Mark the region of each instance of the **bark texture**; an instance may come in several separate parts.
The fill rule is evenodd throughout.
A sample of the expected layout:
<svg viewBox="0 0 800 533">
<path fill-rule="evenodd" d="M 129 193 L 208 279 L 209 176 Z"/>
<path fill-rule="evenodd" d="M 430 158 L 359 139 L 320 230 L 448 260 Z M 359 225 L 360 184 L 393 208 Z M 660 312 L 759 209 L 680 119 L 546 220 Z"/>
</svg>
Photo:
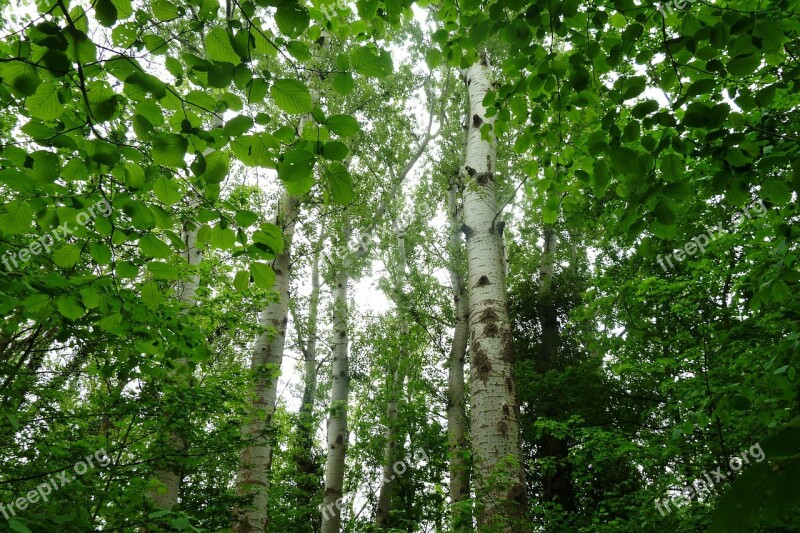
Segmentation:
<svg viewBox="0 0 800 533">
<path fill-rule="evenodd" d="M 327 455 L 321 531 L 325 533 L 339 533 L 341 525 L 341 513 L 347 437 L 347 404 L 349 388 L 348 327 L 348 293 L 349 273 L 346 265 L 336 273 L 334 295 L 334 310 L 333 331 L 334 335 L 332 369 L 332 385 L 330 410 L 327 425 Z"/>
<path fill-rule="evenodd" d="M 266 530 L 268 521 L 268 501 L 269 481 L 272 463 L 272 443 L 270 433 L 275 408 L 277 385 L 284 350 L 288 311 L 290 272 L 290 255 L 299 205 L 298 200 L 284 191 L 275 221 L 283 229 L 284 248 L 274 261 L 273 266 L 276 276 L 274 289 L 278 294 L 278 300 L 269 304 L 260 316 L 259 322 L 264 331 L 256 340 L 250 364 L 256 378 L 250 390 L 251 408 L 242 430 L 243 439 L 246 444 L 240 453 L 239 470 L 236 481 L 236 495 L 250 501 L 245 505 L 237 505 L 234 511 L 235 519 L 233 530 L 237 533 L 261 533 Z"/>
<path fill-rule="evenodd" d="M 461 219 L 457 202 L 458 188 L 458 178 L 453 178 L 448 193 L 448 201 L 450 228 L 449 270 L 454 304 L 455 322 L 449 362 L 447 416 L 448 421 L 449 471 L 450 478 L 449 493 L 452 509 L 451 523 L 456 531 L 471 527 L 472 523 L 471 513 L 458 504 L 469 497 L 469 471 L 464 367 L 469 335 L 469 301 L 462 270 L 463 260 L 463 244 L 461 238 Z"/>
<path fill-rule="evenodd" d="M 309 314 L 305 330 L 302 334 L 298 331 L 298 337 L 303 337 L 300 342 L 304 358 L 304 381 L 302 403 L 299 409 L 298 417 L 296 462 L 300 476 L 298 488 L 304 501 L 299 503 L 305 504 L 314 501 L 318 496 L 319 465 L 314 453 L 314 437 L 315 429 L 314 406 L 318 382 L 317 339 L 317 325 L 320 294 L 320 250 L 325 222 L 320 224 L 320 234 L 314 252 L 311 271 L 311 290 L 309 302 Z M 313 531 L 319 531 L 319 518 L 316 512 L 309 511 L 305 518 L 306 522 Z"/>
<path fill-rule="evenodd" d="M 484 124 L 492 125 L 495 119 L 487 116 L 482 100 L 491 88 L 490 69 L 486 56 L 483 52 L 479 61 L 465 72 L 470 111 L 464 173 L 465 186 L 463 194 L 464 226 L 468 264 L 469 317 L 471 366 L 470 371 L 471 433 L 479 509 L 478 524 L 483 531 L 520 531 L 523 526 L 527 501 L 520 439 L 519 410 L 514 373 L 514 351 L 508 312 L 501 226 L 497 210 L 495 175 L 496 151 L 491 131 L 489 140 L 484 140 L 481 130 Z"/>
</svg>

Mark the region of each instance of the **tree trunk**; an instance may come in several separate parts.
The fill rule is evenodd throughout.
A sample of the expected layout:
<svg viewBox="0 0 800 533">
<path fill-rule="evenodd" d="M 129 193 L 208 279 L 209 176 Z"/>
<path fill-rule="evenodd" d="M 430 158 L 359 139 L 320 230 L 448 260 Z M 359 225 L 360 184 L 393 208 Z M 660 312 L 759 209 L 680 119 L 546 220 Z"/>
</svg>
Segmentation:
<svg viewBox="0 0 800 533">
<path fill-rule="evenodd" d="M 348 289 L 349 275 L 347 263 L 336 272 L 334 296 L 334 313 L 333 330 L 334 336 L 332 370 L 332 385 L 330 411 L 327 423 L 327 455 L 322 513 L 322 533 L 336 533 L 340 532 L 345 459 L 347 440 L 347 406 L 349 387 L 348 334 Z"/>
<path fill-rule="evenodd" d="M 301 499 L 299 503 L 307 509 L 312 509 L 307 505 L 316 499 L 318 492 L 318 463 L 313 454 L 315 428 L 314 405 L 318 382 L 317 367 L 317 325 L 320 294 L 320 275 L 319 271 L 320 251 L 325 222 L 320 224 L 320 234 L 314 252 L 311 273 L 311 288 L 308 321 L 302 345 L 304 357 L 304 386 L 302 400 L 298 415 L 297 442 L 297 450 L 296 461 L 300 477 L 298 484 Z M 319 516 L 310 510 L 304 513 L 304 521 L 313 531 L 317 531 L 319 526 Z"/>
<path fill-rule="evenodd" d="M 405 282 L 405 269 L 406 261 L 404 232 L 399 227 L 396 218 L 393 223 L 397 244 L 397 272 L 394 285 L 394 295 L 400 320 L 400 348 L 394 372 L 389 374 L 389 400 L 387 410 L 387 416 L 386 443 L 384 453 L 383 477 L 379 494 L 376 517 L 376 527 L 380 529 L 388 529 L 390 525 L 390 514 L 392 502 L 392 495 L 396 479 L 393 469 L 397 456 L 398 426 L 398 401 L 403 389 L 405 378 L 404 368 L 406 355 L 405 345 L 408 334 L 409 327 L 404 305 L 403 289 Z"/>
<path fill-rule="evenodd" d="M 501 229 L 498 218 L 494 176 L 496 153 L 494 142 L 482 139 L 481 126 L 487 123 L 491 126 L 495 119 L 486 116 L 483 100 L 491 86 L 489 65 L 485 53 L 481 53 L 481 60 L 466 71 L 465 79 L 468 89 L 470 109 L 467 149 L 465 161 L 464 226 L 468 264 L 469 317 L 471 356 L 470 382 L 471 392 L 471 435 L 479 504 L 478 524 L 480 528 L 489 530 L 520 531 L 526 512 L 527 500 L 520 440 L 519 413 L 514 372 L 514 354 L 507 300 Z"/>
<path fill-rule="evenodd" d="M 240 464 L 236 482 L 236 496 L 251 499 L 247 505 L 237 505 L 234 511 L 235 518 L 233 529 L 236 533 L 262 533 L 266 530 L 268 519 L 268 502 L 269 480 L 272 462 L 272 440 L 269 434 L 275 409 L 277 386 L 284 350 L 289 298 L 290 266 L 290 254 L 299 206 L 298 200 L 284 191 L 276 218 L 277 225 L 283 229 L 284 243 L 283 251 L 275 258 L 273 266 L 276 275 L 274 289 L 279 295 L 278 301 L 270 303 L 260 316 L 260 326 L 266 330 L 256 339 L 251 361 L 251 369 L 256 377 L 250 391 L 252 398 L 251 410 L 241 432 L 246 445 L 240 453 Z"/>
<path fill-rule="evenodd" d="M 156 510 L 167 510 L 175 508 L 178 504 L 181 482 L 183 474 L 180 464 L 175 461 L 173 457 L 184 453 L 188 445 L 184 436 L 178 431 L 168 431 L 158 437 L 164 450 L 165 460 L 165 467 L 159 468 L 153 473 L 159 484 L 159 487 L 147 491 L 146 497 Z M 181 238 L 186 248 L 180 255 L 191 266 L 199 264 L 203 258 L 201 252 L 197 245 L 197 230 L 196 223 L 190 219 L 183 223 L 181 230 Z M 188 314 L 188 308 L 196 303 L 200 279 L 199 274 L 192 274 L 186 281 L 182 282 L 178 288 L 177 297 L 184 307 L 180 314 Z M 188 360 L 184 356 L 175 360 L 175 368 L 169 376 L 176 381 L 179 387 L 187 387 L 192 386 L 191 371 L 187 366 Z M 211 128 L 222 127 L 222 119 L 214 118 L 211 124 Z M 191 208 L 197 208 L 200 202 L 193 198 L 189 203 Z M 141 531 L 146 532 L 150 530 L 146 525 Z M 175 407 L 170 404 L 169 408 Z"/>
<path fill-rule="evenodd" d="M 471 528 L 472 524 L 471 514 L 468 509 L 459 507 L 459 503 L 469 498 L 469 468 L 466 429 L 467 422 L 466 418 L 464 366 L 469 334 L 469 301 L 462 273 L 463 253 L 461 237 L 459 209 L 457 203 L 458 186 L 455 178 L 451 181 L 448 196 L 450 227 L 449 271 L 454 302 L 455 323 L 449 363 L 447 416 L 448 421 L 449 469 L 450 483 L 451 517 L 454 530 L 458 531 Z"/>
</svg>

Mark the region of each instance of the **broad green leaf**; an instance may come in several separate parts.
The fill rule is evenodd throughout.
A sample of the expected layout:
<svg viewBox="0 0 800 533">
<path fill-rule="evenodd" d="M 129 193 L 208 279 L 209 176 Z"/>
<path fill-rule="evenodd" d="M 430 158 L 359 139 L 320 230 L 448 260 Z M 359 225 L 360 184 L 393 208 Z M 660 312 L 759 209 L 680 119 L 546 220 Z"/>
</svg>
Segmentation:
<svg viewBox="0 0 800 533">
<path fill-rule="evenodd" d="M 178 183 L 174 180 L 163 177 L 159 177 L 154 181 L 153 191 L 157 198 L 166 205 L 173 205 L 179 202 L 183 197 L 183 196 L 179 189 Z"/>
<path fill-rule="evenodd" d="M 60 117 L 64 110 L 64 105 L 59 101 L 58 94 L 58 87 L 54 84 L 50 82 L 46 82 L 39 85 L 34 94 L 30 96 L 26 99 L 26 108 L 31 116 L 45 121 L 54 120 Z"/>
<path fill-rule="evenodd" d="M 92 243 L 90 246 L 90 254 L 92 258 L 97 264 L 106 265 L 110 264 L 112 256 L 111 249 L 107 245 L 103 244 Z"/>
<path fill-rule="evenodd" d="M 167 0 L 154 0 L 151 4 L 152 11 L 157 20 L 164 22 L 172 20 L 180 16 L 178 5 L 174 2 Z"/>
<path fill-rule="evenodd" d="M 151 307 L 160 304 L 164 300 L 164 296 L 158 286 L 159 285 L 155 282 L 150 281 L 143 284 L 141 290 L 141 298 L 142 302 Z"/>
<path fill-rule="evenodd" d="M 340 73 L 342 72 L 334 74 L 332 86 L 336 92 L 342 95 L 348 95 L 353 91 L 354 87 L 354 80 L 351 74 L 348 72 Z"/>
<path fill-rule="evenodd" d="M 167 93 L 167 85 L 157 77 L 143 72 L 136 72 L 125 78 L 125 83 L 133 85 L 150 94 L 157 100 L 159 100 L 165 97 Z"/>
<path fill-rule="evenodd" d="M 57 301 L 57 309 L 63 316 L 71 320 L 75 320 L 81 317 L 85 314 L 85 309 L 77 299 L 72 296 L 66 295 L 61 295 Z"/>
<path fill-rule="evenodd" d="M 355 49 L 351 54 L 351 59 L 354 70 L 360 74 L 369 77 L 382 78 L 387 76 L 392 73 L 393 68 L 391 56 L 386 50 L 379 49 L 374 46 L 367 45 Z"/>
<path fill-rule="evenodd" d="M 178 134 L 160 134 L 153 141 L 153 161 L 157 164 L 174 167 L 180 167 L 184 166 L 184 157 L 188 148 L 188 142 L 186 138 Z"/>
<path fill-rule="evenodd" d="M 296 3 L 287 2 L 279 5 L 275 13 L 275 21 L 281 33 L 291 38 L 299 37 L 308 27 L 310 20 L 310 16 L 306 8 Z"/>
<path fill-rule="evenodd" d="M 242 135 L 252 128 L 255 123 L 251 117 L 243 115 L 238 115 L 225 123 L 223 129 L 223 133 L 228 136 L 233 137 Z"/>
<path fill-rule="evenodd" d="M 226 178 L 230 168 L 230 160 L 227 152 L 215 151 L 205 156 L 206 167 L 203 173 L 203 177 L 207 183 L 220 183 Z"/>
<path fill-rule="evenodd" d="M 118 16 L 117 9 L 111 0 L 98 0 L 94 3 L 96 19 L 101 25 L 107 27 L 111 27 L 116 23 Z"/>
<path fill-rule="evenodd" d="M 71 268 L 77 264 L 81 256 L 81 248 L 75 244 L 67 243 L 55 250 L 52 255 L 53 262 L 59 267 L 65 269 Z"/>
<path fill-rule="evenodd" d="M 310 112 L 313 108 L 313 104 L 311 95 L 305 84 L 296 80 L 284 79 L 280 79 L 275 81 L 270 89 L 270 94 L 278 107 L 285 112 L 292 114 L 300 114 Z"/>
<path fill-rule="evenodd" d="M 349 203 L 354 197 L 353 185 L 351 177 L 346 167 L 340 163 L 333 163 L 327 166 L 326 173 L 327 177 L 330 183 L 332 195 L 332 199 L 335 203 L 344 204 Z"/>
<path fill-rule="evenodd" d="M 205 38 L 206 57 L 211 60 L 231 63 L 235 65 L 240 63 L 241 59 L 234 49 L 228 34 L 224 29 L 218 27 L 209 32 Z"/>
<path fill-rule="evenodd" d="M 172 250 L 169 245 L 168 245 L 157 237 L 153 235 L 145 235 L 139 239 L 139 248 L 144 256 L 149 257 L 163 259 L 167 258 L 172 254 Z"/>
<path fill-rule="evenodd" d="M 270 223 L 265 223 L 260 226 L 260 229 L 253 233 L 253 242 L 265 245 L 269 250 L 277 254 L 283 252 L 283 237 L 281 229 L 277 225 Z"/>
<path fill-rule="evenodd" d="M 176 280 L 179 278 L 180 270 L 174 265 L 161 262 L 151 262 L 146 265 L 148 270 L 155 279 L 172 280 Z"/>
<path fill-rule="evenodd" d="M 17 95 L 22 97 L 32 95 L 35 93 L 40 81 L 37 69 L 34 65 L 21 61 L 10 61 L 2 64 L 0 68 L 0 72 L 5 83 L 9 85 Z"/>
<path fill-rule="evenodd" d="M 224 228 L 220 227 L 220 225 L 216 225 L 211 231 L 209 237 L 209 243 L 213 246 L 220 249 L 231 249 L 235 246 L 236 240 L 236 234 L 233 229 L 228 227 Z"/>
<path fill-rule="evenodd" d="M 233 281 L 233 285 L 235 289 L 241 291 L 247 289 L 249 285 L 250 281 L 250 273 L 247 271 L 238 271 L 235 276 Z"/>
<path fill-rule="evenodd" d="M 2 211 L 0 211 L 0 230 L 8 234 L 18 234 L 25 233 L 30 230 L 33 219 L 33 211 L 28 203 L 18 200 L 14 200 L 2 206 Z"/>
<path fill-rule="evenodd" d="M 334 133 L 340 136 L 350 136 L 358 132 L 360 128 L 356 119 L 349 115 L 334 115 L 329 117 L 324 123 L 327 128 Z"/>
<path fill-rule="evenodd" d="M 263 289 L 271 289 L 274 284 L 276 275 L 272 268 L 266 263 L 255 262 L 250 264 L 250 273 L 256 286 Z"/>
<path fill-rule="evenodd" d="M 324 144 L 322 150 L 321 155 L 325 158 L 329 160 L 341 161 L 346 157 L 349 152 L 348 146 L 338 141 L 333 141 Z"/>
</svg>

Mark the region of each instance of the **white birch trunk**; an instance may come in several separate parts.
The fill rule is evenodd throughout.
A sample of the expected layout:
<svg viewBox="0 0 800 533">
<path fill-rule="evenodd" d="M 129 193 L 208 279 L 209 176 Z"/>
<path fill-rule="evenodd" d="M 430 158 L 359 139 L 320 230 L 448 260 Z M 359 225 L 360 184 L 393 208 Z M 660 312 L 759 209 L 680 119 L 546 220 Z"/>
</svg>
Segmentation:
<svg viewBox="0 0 800 533">
<path fill-rule="evenodd" d="M 349 266 L 339 266 L 335 276 L 333 332 L 334 336 L 332 368 L 332 385 L 330 410 L 327 425 L 327 455 L 321 529 L 322 533 L 339 533 L 341 525 L 341 514 L 347 438 L 347 405 L 349 388 L 348 325 L 348 296 Z"/>
<path fill-rule="evenodd" d="M 481 60 L 465 72 L 470 106 L 465 163 L 465 186 L 463 194 L 464 226 L 468 264 L 469 313 L 471 366 L 470 371 L 471 433 L 476 481 L 480 489 L 477 495 L 479 507 L 478 526 L 489 530 L 518 531 L 526 511 L 527 502 L 520 440 L 519 411 L 514 373 L 514 351 L 508 312 L 502 238 L 498 217 L 495 184 L 496 149 L 493 137 L 488 141 L 483 139 L 480 128 L 485 124 L 493 125 L 494 118 L 486 116 L 483 99 L 491 87 L 490 70 L 485 53 L 481 53 Z"/>
<path fill-rule="evenodd" d="M 457 181 L 452 179 L 448 193 L 450 228 L 449 272 L 454 303 L 455 323 L 449 362 L 447 414 L 448 421 L 449 474 L 450 478 L 449 493 L 452 507 L 451 520 L 455 530 L 461 530 L 472 526 L 471 513 L 458 506 L 459 502 L 469 498 L 469 465 L 467 459 L 466 413 L 465 396 L 464 367 L 469 335 L 469 301 L 461 269 L 463 254 L 461 236 L 459 211 L 457 203 Z"/>
<path fill-rule="evenodd" d="M 278 301 L 270 303 L 260 316 L 259 322 L 264 331 L 255 342 L 251 362 L 251 368 L 256 376 L 250 391 L 251 401 L 250 412 L 242 429 L 242 436 L 247 444 L 240 452 L 240 464 L 236 482 L 236 496 L 250 498 L 251 502 L 244 506 L 237 505 L 234 511 L 235 519 L 233 530 L 237 533 L 262 533 L 266 530 L 268 519 L 268 496 L 272 457 L 272 447 L 271 438 L 268 434 L 272 427 L 272 419 L 275 409 L 277 385 L 284 350 L 288 310 L 290 271 L 290 254 L 299 207 L 298 200 L 284 191 L 276 218 L 277 225 L 283 229 L 284 248 L 274 261 L 273 266 L 276 275 L 274 289 L 278 294 Z"/>
</svg>

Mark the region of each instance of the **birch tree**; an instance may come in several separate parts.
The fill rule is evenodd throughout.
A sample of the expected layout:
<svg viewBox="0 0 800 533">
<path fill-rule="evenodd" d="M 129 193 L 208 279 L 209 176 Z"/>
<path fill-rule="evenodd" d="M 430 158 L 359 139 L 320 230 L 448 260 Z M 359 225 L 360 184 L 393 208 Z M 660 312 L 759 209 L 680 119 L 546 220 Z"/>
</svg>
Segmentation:
<svg viewBox="0 0 800 533">
<path fill-rule="evenodd" d="M 519 417 L 514 371 L 514 352 L 508 313 L 501 223 L 497 209 L 495 174 L 496 150 L 492 133 L 493 116 L 488 116 L 483 103 L 485 96 L 491 89 L 491 73 L 487 55 L 482 53 L 479 61 L 467 70 L 464 77 L 468 92 L 469 112 L 467 119 L 468 133 L 464 169 L 463 214 L 468 268 L 467 283 L 469 298 L 470 353 L 471 357 L 470 386 L 471 435 L 479 506 L 478 523 L 481 528 L 499 528 L 512 532 L 526 513 L 527 499 L 521 451 Z"/>
</svg>

